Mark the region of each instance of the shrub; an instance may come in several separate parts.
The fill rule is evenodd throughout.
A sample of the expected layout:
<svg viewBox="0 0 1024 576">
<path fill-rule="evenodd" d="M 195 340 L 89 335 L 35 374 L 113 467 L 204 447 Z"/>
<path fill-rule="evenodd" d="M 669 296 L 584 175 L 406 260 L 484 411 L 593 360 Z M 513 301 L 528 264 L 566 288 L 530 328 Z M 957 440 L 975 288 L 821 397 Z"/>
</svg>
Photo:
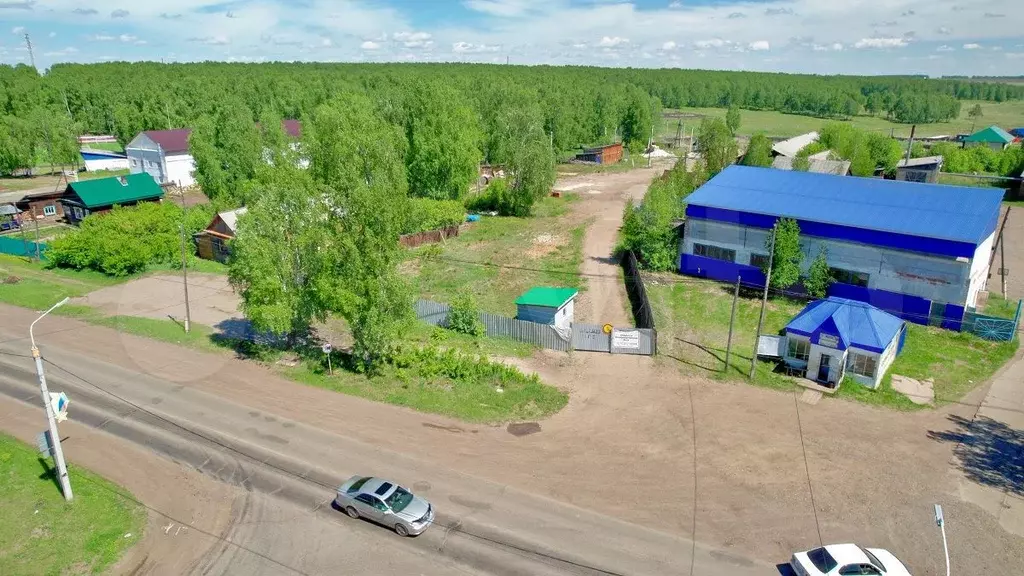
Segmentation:
<svg viewBox="0 0 1024 576">
<path fill-rule="evenodd" d="M 461 202 L 452 200 L 436 200 L 425 198 L 410 198 L 407 204 L 408 213 L 402 228 L 402 234 L 410 234 L 460 225 L 465 219 L 465 208 Z"/>
<path fill-rule="evenodd" d="M 391 359 L 391 363 L 401 375 L 412 373 L 427 381 L 448 380 L 465 383 L 503 387 L 508 384 L 519 383 L 539 383 L 537 374 L 526 375 L 517 368 L 483 358 L 465 354 L 455 349 L 440 349 L 429 345 L 423 348 L 407 346 L 397 351 Z"/>
<path fill-rule="evenodd" d="M 506 178 L 495 178 L 488 186 L 483 193 L 470 198 L 466 204 L 468 209 L 481 212 L 494 211 L 503 216 L 515 216 L 522 217 L 529 216 L 534 199 L 524 190 L 515 190 Z"/>
<path fill-rule="evenodd" d="M 205 227 L 212 215 L 207 207 L 197 207 L 185 210 L 170 202 L 158 203 L 146 203 L 131 207 L 115 207 L 110 213 L 89 215 L 77 229 L 66 232 L 51 242 L 47 254 L 48 266 L 95 270 L 111 276 L 121 277 L 141 272 L 151 265 L 180 260 L 181 224 L 185 223 L 185 232 L 189 237 Z"/>
<path fill-rule="evenodd" d="M 657 271 L 667 271 L 675 268 L 677 249 L 677 236 L 673 226 L 675 219 L 682 216 L 685 210 L 685 198 L 707 177 L 703 171 L 686 172 L 683 162 L 679 164 L 652 183 L 642 203 L 638 206 L 629 201 L 625 207 L 618 251 L 630 250 L 635 253 L 642 268 Z"/>
<path fill-rule="evenodd" d="M 822 246 L 817 257 L 812 262 L 808 272 L 808 275 L 804 282 L 804 286 L 808 294 L 816 298 L 821 298 L 825 296 L 829 287 L 833 281 L 827 262 L 827 252 L 824 246 Z"/>
<path fill-rule="evenodd" d="M 474 336 L 481 336 L 485 333 L 485 328 L 483 324 L 479 319 L 479 315 L 478 310 L 472 296 L 465 294 L 461 294 L 455 297 L 451 304 L 447 320 L 447 328 L 453 331 Z"/>
</svg>

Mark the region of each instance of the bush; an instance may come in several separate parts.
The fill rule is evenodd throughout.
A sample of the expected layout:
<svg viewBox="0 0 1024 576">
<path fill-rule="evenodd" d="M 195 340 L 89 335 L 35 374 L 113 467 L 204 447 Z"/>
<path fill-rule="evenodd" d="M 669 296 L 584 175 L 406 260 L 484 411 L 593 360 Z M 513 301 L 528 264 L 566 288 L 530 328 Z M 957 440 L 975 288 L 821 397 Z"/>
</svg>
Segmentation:
<svg viewBox="0 0 1024 576">
<path fill-rule="evenodd" d="M 644 270 L 666 271 L 675 269 L 678 237 L 673 226 L 675 219 L 681 217 L 685 210 L 685 198 L 707 178 L 703 171 L 686 172 L 683 162 L 679 164 L 652 183 L 642 203 L 638 207 L 630 200 L 625 207 L 618 251 L 632 250 L 637 256 L 640 265 Z"/>
<path fill-rule="evenodd" d="M 809 268 L 808 275 L 804 282 L 804 286 L 808 294 L 816 298 L 823 298 L 826 294 L 829 287 L 833 281 L 827 262 L 827 252 L 824 246 L 822 246 L 817 257 L 812 262 Z"/>
<path fill-rule="evenodd" d="M 436 200 L 424 198 L 410 198 L 407 204 L 408 213 L 402 228 L 401 234 L 410 234 L 460 225 L 465 219 L 465 208 L 461 202 L 452 200 Z"/>
<path fill-rule="evenodd" d="M 516 190 L 511 187 L 508 180 L 504 178 L 495 178 L 488 186 L 484 192 L 468 199 L 466 205 L 469 210 L 480 212 L 494 211 L 503 216 L 513 216 L 524 217 L 529 216 L 534 200 L 526 189 Z"/>
<path fill-rule="evenodd" d="M 48 266 L 95 270 L 111 276 L 121 277 L 141 272 L 151 265 L 180 260 L 181 222 L 185 222 L 185 231 L 189 238 L 208 224 L 212 214 L 208 207 L 197 207 L 185 210 L 170 202 L 158 203 L 146 203 L 131 207 L 115 207 L 110 213 L 89 215 L 78 229 L 69 231 L 52 241 L 47 252 Z"/>
<path fill-rule="evenodd" d="M 467 294 L 460 294 L 455 298 L 451 304 L 447 320 L 447 328 L 453 331 L 473 336 L 482 336 L 485 332 L 485 328 L 483 324 L 479 319 L 479 313 L 473 298 Z"/>
<path fill-rule="evenodd" d="M 493 362 L 485 358 L 468 355 L 451 348 L 442 350 L 430 345 L 422 348 L 408 346 L 400 349 L 391 359 L 391 363 L 397 370 L 400 376 L 413 374 L 427 381 L 449 380 L 462 383 L 504 387 L 508 384 L 521 383 L 540 383 L 536 374 L 527 375 L 518 369 L 499 362 Z"/>
</svg>

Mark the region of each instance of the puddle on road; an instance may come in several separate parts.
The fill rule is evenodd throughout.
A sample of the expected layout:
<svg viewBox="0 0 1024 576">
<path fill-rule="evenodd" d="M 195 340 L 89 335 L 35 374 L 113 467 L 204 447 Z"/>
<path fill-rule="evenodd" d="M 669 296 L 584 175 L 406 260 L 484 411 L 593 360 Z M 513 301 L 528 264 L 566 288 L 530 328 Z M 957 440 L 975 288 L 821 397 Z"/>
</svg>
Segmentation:
<svg viewBox="0 0 1024 576">
<path fill-rule="evenodd" d="M 541 427 L 539 423 L 533 422 L 523 422 L 521 423 L 510 423 L 507 427 L 507 432 L 517 437 L 521 437 L 539 432 L 541 431 Z"/>
</svg>

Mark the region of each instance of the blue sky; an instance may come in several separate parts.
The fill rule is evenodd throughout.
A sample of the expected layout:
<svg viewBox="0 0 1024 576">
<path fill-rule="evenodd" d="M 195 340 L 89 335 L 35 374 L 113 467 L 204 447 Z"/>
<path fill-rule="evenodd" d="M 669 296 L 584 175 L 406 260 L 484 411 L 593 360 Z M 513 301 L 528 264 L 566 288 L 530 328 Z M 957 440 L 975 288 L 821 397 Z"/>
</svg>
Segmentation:
<svg viewBox="0 0 1024 576">
<path fill-rule="evenodd" d="M 1024 75 L 1024 19 L 1017 0 L 457 0 L 111 0 L 0 0 L 0 63 L 28 62 L 22 34 L 31 33 L 37 63 L 42 69 L 58 61 L 93 62 L 114 60 L 337 61 L 463 61 L 532 64 L 587 64 L 611 66 L 743 69 L 810 73 Z"/>
</svg>

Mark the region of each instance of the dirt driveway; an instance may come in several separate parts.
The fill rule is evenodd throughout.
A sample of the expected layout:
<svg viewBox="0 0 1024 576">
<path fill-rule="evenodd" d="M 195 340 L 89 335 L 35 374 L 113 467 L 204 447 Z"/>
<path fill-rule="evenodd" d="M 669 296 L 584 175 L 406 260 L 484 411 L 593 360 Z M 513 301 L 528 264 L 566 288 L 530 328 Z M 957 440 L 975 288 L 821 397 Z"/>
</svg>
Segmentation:
<svg viewBox="0 0 1024 576">
<path fill-rule="evenodd" d="M 1015 206 L 1010 210 L 1003 234 L 1005 243 L 1005 266 L 1008 270 L 1007 281 L 1007 297 L 1011 299 L 1019 299 L 1024 298 L 1024 206 Z M 993 260 L 991 278 L 989 279 L 988 290 L 995 295 L 1001 292 L 1001 277 L 997 274 L 1001 264 L 1000 253 L 997 251 Z M 1005 215 L 1007 208 L 1003 208 L 1003 214 Z"/>
</svg>

